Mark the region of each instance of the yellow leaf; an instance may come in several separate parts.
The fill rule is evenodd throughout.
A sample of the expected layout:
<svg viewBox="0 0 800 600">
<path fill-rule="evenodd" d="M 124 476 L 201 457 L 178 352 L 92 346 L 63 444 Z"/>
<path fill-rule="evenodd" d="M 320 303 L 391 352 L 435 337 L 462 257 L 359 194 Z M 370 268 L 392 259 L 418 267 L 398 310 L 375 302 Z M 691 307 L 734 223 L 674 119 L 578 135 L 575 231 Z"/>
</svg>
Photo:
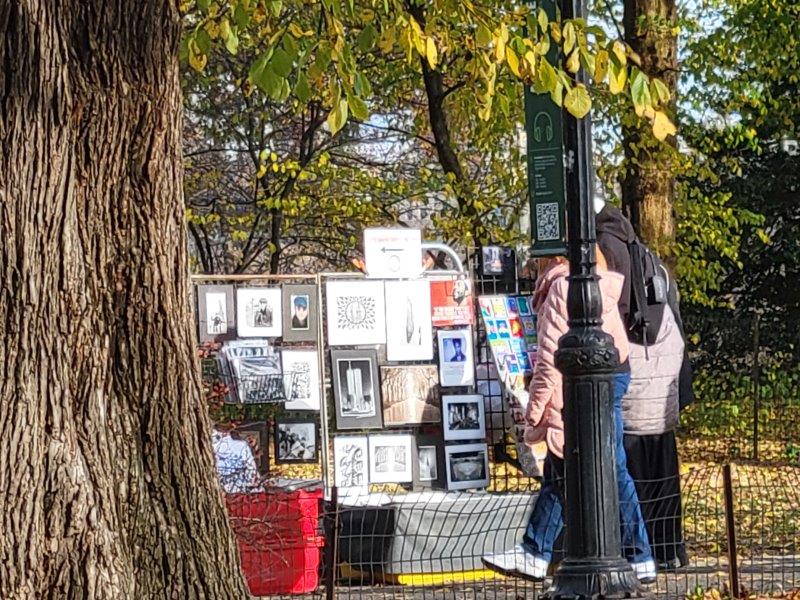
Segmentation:
<svg viewBox="0 0 800 600">
<path fill-rule="evenodd" d="M 264 176 L 267 172 L 267 167 L 265 164 L 261 164 L 256 175 L 256 178 L 259 179 Z"/>
<path fill-rule="evenodd" d="M 520 78 L 519 59 L 516 53 L 512 48 L 508 47 L 506 50 L 506 60 L 510 69 L 515 76 Z"/>
<path fill-rule="evenodd" d="M 569 57 L 566 62 L 566 67 L 569 72 L 573 73 L 577 73 L 580 67 L 579 52 L 576 50 L 569 55 Z"/>
<path fill-rule="evenodd" d="M 304 37 L 304 33 L 302 29 L 295 23 L 291 23 L 289 26 L 289 31 L 294 37 L 300 39 L 298 38 Z"/>
<path fill-rule="evenodd" d="M 619 66 L 616 62 L 611 62 L 609 70 L 609 88 L 612 94 L 620 94 L 624 88 L 627 81 L 627 70 L 625 66 Z"/>
<path fill-rule="evenodd" d="M 438 53 L 437 48 L 435 42 L 433 38 L 429 36 L 426 41 L 426 54 L 428 62 L 431 68 L 434 69 L 436 68 L 438 61 Z"/>
<path fill-rule="evenodd" d="M 570 20 L 563 26 L 563 50 L 564 54 L 569 54 L 575 46 L 576 40 L 576 33 L 574 25 Z"/>
<path fill-rule="evenodd" d="M 608 72 L 609 58 L 608 52 L 604 49 L 600 49 L 597 54 L 595 61 L 595 67 L 594 78 L 595 82 L 602 82 L 605 78 Z"/>
<path fill-rule="evenodd" d="M 615 57 L 616 57 L 620 64 L 624 66 L 627 62 L 626 49 L 624 44 L 618 40 L 615 40 L 612 45 L 612 51 Z"/>
<path fill-rule="evenodd" d="M 567 92 L 563 102 L 566 109 L 577 118 L 582 118 L 588 114 L 592 105 L 591 99 L 586 88 L 583 84 L 578 84 Z"/>
<path fill-rule="evenodd" d="M 508 38 L 508 32 L 504 23 L 500 30 L 495 39 L 496 46 L 495 47 L 495 58 L 498 63 L 502 62 L 505 58 L 506 42 Z"/>
<path fill-rule="evenodd" d="M 653 121 L 652 128 L 654 136 L 660 141 L 664 141 L 668 136 L 677 134 L 677 129 L 676 127 L 665 113 L 661 111 L 656 111 Z"/>
<path fill-rule="evenodd" d="M 200 49 L 196 42 L 193 39 L 188 42 L 188 48 L 189 52 L 188 61 L 191 67 L 198 71 L 202 71 L 207 63 L 207 57 Z"/>
</svg>

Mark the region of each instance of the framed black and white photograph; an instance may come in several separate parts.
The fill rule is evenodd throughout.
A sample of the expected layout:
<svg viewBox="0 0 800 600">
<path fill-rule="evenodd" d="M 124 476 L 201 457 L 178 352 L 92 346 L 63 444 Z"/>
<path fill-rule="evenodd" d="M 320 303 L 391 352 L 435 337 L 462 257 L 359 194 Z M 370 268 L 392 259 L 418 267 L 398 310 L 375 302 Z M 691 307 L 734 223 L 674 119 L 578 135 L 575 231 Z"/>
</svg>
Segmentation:
<svg viewBox="0 0 800 600">
<path fill-rule="evenodd" d="M 441 434 L 419 433 L 415 435 L 415 448 L 413 470 L 413 489 L 443 489 L 445 485 L 445 471 L 444 448 L 443 440 Z"/>
<path fill-rule="evenodd" d="M 383 344 L 386 340 L 384 285 L 382 281 L 334 281 L 327 281 L 326 290 L 328 340 L 329 346 L 358 346 Z"/>
<path fill-rule="evenodd" d="M 320 410 L 320 388 L 319 355 L 315 349 L 283 348 L 282 353 L 282 364 L 286 397 L 285 410 L 316 411 Z"/>
<path fill-rule="evenodd" d="M 389 281 L 385 282 L 386 304 L 386 314 L 391 316 L 386 322 L 386 351 L 388 361 L 424 361 L 433 359 L 431 303 L 430 281 L 425 280 Z"/>
<path fill-rule="evenodd" d="M 318 459 L 318 445 L 317 436 L 318 430 L 316 420 L 312 419 L 293 419 L 286 418 L 276 420 L 275 427 L 274 442 L 275 446 L 274 453 L 276 464 L 309 463 L 316 463 Z"/>
<path fill-rule="evenodd" d="M 199 336 L 199 342 L 220 341 L 236 338 L 236 327 L 234 303 L 234 289 L 232 285 L 197 285 Z"/>
<path fill-rule="evenodd" d="M 440 382 L 443 387 L 473 386 L 475 382 L 474 358 L 472 340 L 472 334 L 469 328 L 442 330 L 437 331 L 438 341 Z"/>
<path fill-rule="evenodd" d="M 401 426 L 440 422 L 441 412 L 438 371 L 435 365 L 405 365 L 401 366 L 381 366 L 381 383 L 383 410 L 383 418 L 385 426 Z"/>
<path fill-rule="evenodd" d="M 318 319 L 317 298 L 317 285 L 297 285 L 283 284 L 283 340 L 289 342 L 312 342 L 317 340 Z"/>
<path fill-rule="evenodd" d="M 237 291 L 237 323 L 238 335 L 242 337 L 280 337 L 282 332 L 282 310 L 281 289 L 277 287 L 257 287 L 247 288 L 239 287 Z"/>
<path fill-rule="evenodd" d="M 370 483 L 399 483 L 412 482 L 413 478 L 412 460 L 413 456 L 412 447 L 415 440 L 411 434 L 392 434 L 388 435 L 369 435 L 369 463 Z"/>
<path fill-rule="evenodd" d="M 447 490 L 458 490 L 484 488 L 489 485 L 489 473 L 488 448 L 486 443 L 477 443 L 445 446 L 445 457 L 447 477 Z"/>
<path fill-rule="evenodd" d="M 484 402 L 483 395 L 475 394 L 473 395 L 455 395 L 443 396 L 442 401 L 443 423 L 443 432 L 445 441 L 482 440 L 486 435 Z"/>
<path fill-rule="evenodd" d="M 231 433 L 232 438 L 246 441 L 252 450 L 260 477 L 265 477 L 269 475 L 270 456 L 269 443 L 269 431 L 266 421 L 260 421 L 256 422 L 247 422 L 237 426 Z"/>
<path fill-rule="evenodd" d="M 368 441 L 366 436 L 335 436 L 333 442 L 334 476 L 335 485 L 342 491 L 360 491 L 365 493 L 369 492 L 369 471 L 368 464 L 369 460 Z"/>
<path fill-rule="evenodd" d="M 376 350 L 331 350 L 334 395 L 336 410 L 336 424 L 338 430 L 379 428 L 383 427 L 380 399 L 380 388 L 378 376 L 377 355 Z"/>
<path fill-rule="evenodd" d="M 218 357 L 221 373 L 225 374 L 231 388 L 231 393 L 239 402 L 248 404 L 284 402 L 286 398 L 280 351 L 270 344 L 269 340 L 263 339 L 233 340 L 224 343 Z"/>
</svg>

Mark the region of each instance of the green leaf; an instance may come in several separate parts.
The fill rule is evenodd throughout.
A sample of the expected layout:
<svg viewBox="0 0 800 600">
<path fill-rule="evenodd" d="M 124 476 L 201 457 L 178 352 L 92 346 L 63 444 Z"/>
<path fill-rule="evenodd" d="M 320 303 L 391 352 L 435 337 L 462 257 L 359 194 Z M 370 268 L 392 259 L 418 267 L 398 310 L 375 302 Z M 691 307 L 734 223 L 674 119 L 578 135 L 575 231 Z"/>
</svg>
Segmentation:
<svg viewBox="0 0 800 600">
<path fill-rule="evenodd" d="M 362 98 L 367 98 L 371 97 L 373 92 L 369 81 L 367 77 L 362 74 L 364 73 L 358 72 L 355 77 L 355 82 L 354 89 L 357 95 Z"/>
<path fill-rule="evenodd" d="M 283 48 L 277 48 L 274 53 L 272 58 L 270 64 L 275 73 L 282 77 L 286 77 L 292 72 L 292 59 Z"/>
<path fill-rule="evenodd" d="M 239 28 L 243 29 L 247 27 L 250 21 L 250 15 L 249 11 L 245 8 L 244 3 L 241 2 L 236 5 L 234 12 L 234 20 Z"/>
<path fill-rule="evenodd" d="M 493 40 L 492 35 L 489 29 L 483 24 L 479 24 L 476 31 L 476 39 L 477 43 L 481 46 L 486 46 Z"/>
<path fill-rule="evenodd" d="M 273 52 L 273 48 L 269 48 L 266 52 L 261 55 L 251 66 L 249 72 L 249 80 L 255 84 L 259 76 L 266 66 Z"/>
<path fill-rule="evenodd" d="M 543 8 L 539 8 L 537 18 L 540 29 L 542 33 L 547 33 L 549 19 Z"/>
<path fill-rule="evenodd" d="M 232 28 L 228 19 L 223 19 L 220 25 L 220 35 L 224 42 L 226 49 L 233 55 L 237 54 L 239 41 L 236 33 L 233 28 Z"/>
<path fill-rule="evenodd" d="M 366 121 L 369 116 L 369 111 L 365 102 L 356 96 L 348 94 L 347 101 L 350 111 L 355 119 L 362 121 Z"/>
<path fill-rule="evenodd" d="M 347 120 L 348 114 L 348 103 L 346 99 L 340 99 L 339 101 L 329 114 L 326 121 L 330 130 L 331 134 L 334 134 L 341 130 Z"/>
<path fill-rule="evenodd" d="M 282 9 L 282 0 L 267 0 L 266 4 L 271 13 L 276 17 L 279 17 Z"/>
<path fill-rule="evenodd" d="M 311 95 L 311 92 L 307 77 L 304 72 L 300 72 L 297 78 L 294 91 L 295 95 L 302 104 L 305 104 L 309 99 Z"/>
<path fill-rule="evenodd" d="M 566 109 L 577 118 L 582 118 L 588 114 L 591 109 L 592 103 L 588 92 L 586 88 L 583 84 L 578 84 L 567 92 L 563 102 Z"/>
<path fill-rule="evenodd" d="M 374 26 L 370 23 L 360 33 L 356 41 L 358 48 L 363 52 L 369 51 L 373 48 L 377 35 L 377 31 Z"/>
<path fill-rule="evenodd" d="M 633 102 L 636 107 L 641 107 L 650 106 L 652 103 L 651 97 L 648 85 L 649 83 L 647 76 L 642 71 L 635 67 L 632 67 L 631 72 L 631 81 L 630 85 L 631 91 L 631 95 Z"/>
<path fill-rule="evenodd" d="M 654 97 L 658 99 L 659 103 L 664 104 L 668 103 L 670 99 L 671 95 L 669 89 L 665 83 L 659 79 L 656 78 L 651 81 L 651 92 Z"/>
<path fill-rule="evenodd" d="M 208 12 L 209 4 L 210 4 L 210 0 L 197 0 L 197 4 L 202 13 L 205 14 Z"/>
<path fill-rule="evenodd" d="M 554 68 L 545 60 L 541 60 L 539 71 L 539 81 L 542 92 L 552 92 L 555 88 L 558 82 L 558 77 Z"/>
</svg>

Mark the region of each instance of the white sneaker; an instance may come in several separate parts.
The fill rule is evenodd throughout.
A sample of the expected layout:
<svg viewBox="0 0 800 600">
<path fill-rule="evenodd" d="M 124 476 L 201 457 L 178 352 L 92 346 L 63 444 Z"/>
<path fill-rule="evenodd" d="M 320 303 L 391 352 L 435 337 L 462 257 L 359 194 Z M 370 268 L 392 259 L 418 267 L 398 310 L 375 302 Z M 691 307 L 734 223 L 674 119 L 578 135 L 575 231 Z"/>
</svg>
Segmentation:
<svg viewBox="0 0 800 600">
<path fill-rule="evenodd" d="M 656 582 L 656 566 L 654 560 L 651 559 L 646 561 L 637 563 L 631 563 L 631 566 L 639 581 L 644 584 L 650 584 Z"/>
<path fill-rule="evenodd" d="M 535 581 L 542 581 L 546 578 L 549 562 L 526 551 L 522 545 L 517 545 L 512 549 L 501 553 L 484 555 L 481 560 L 487 568 L 507 576 L 518 577 Z"/>
</svg>

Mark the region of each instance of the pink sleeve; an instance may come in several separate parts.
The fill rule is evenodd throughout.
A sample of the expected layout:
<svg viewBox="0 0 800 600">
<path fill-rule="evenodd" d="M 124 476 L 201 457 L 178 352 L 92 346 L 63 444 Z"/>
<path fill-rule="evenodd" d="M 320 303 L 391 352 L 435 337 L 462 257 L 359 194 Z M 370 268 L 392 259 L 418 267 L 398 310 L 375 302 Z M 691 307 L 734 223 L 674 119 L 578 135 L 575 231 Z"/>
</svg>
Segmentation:
<svg viewBox="0 0 800 600">
<path fill-rule="evenodd" d="M 559 286 L 554 285 L 537 313 L 537 332 L 538 342 L 537 357 L 529 390 L 530 396 L 526 416 L 528 423 L 534 426 L 538 424 L 558 385 L 562 376 L 554 364 L 554 356 L 560 338 L 568 329 L 566 318 L 562 312 L 565 308 L 565 304 L 559 296 Z"/>
</svg>

